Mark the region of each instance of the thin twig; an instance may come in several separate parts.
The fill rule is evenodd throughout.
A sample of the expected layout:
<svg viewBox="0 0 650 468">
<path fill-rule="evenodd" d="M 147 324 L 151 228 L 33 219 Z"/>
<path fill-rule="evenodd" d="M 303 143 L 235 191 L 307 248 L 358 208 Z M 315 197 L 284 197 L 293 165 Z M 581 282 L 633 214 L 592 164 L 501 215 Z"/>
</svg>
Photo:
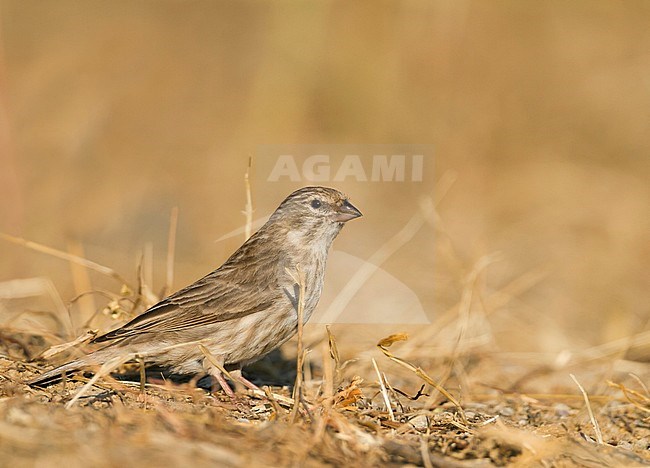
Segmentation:
<svg viewBox="0 0 650 468">
<path fill-rule="evenodd" d="M 575 374 L 569 374 L 578 387 L 583 396 L 590 418 L 592 424 L 594 428 L 595 433 L 597 442 L 601 445 L 604 443 L 602 433 L 598 423 L 592 410 L 590 402 L 587 393 L 574 375 Z"/>
<path fill-rule="evenodd" d="M 624 385 L 613 382 L 608 380 L 607 382 L 609 386 L 615 387 L 619 389 L 623 394 L 627 401 L 642 411 L 650 414 L 650 398 L 632 389 L 627 389 Z"/>
<path fill-rule="evenodd" d="M 56 345 L 51 346 L 36 357 L 36 359 L 49 359 L 54 356 L 60 353 L 78 345 L 82 343 L 86 343 L 92 340 L 97 334 L 98 330 L 89 330 L 75 339 L 71 341 L 64 343 Z"/>
<path fill-rule="evenodd" d="M 338 385 L 340 381 L 341 377 L 341 371 L 340 356 L 337 345 L 335 337 L 331 331 L 329 325 L 326 325 L 326 330 L 328 338 L 328 344 L 329 354 L 335 365 L 334 370 L 334 385 Z"/>
<path fill-rule="evenodd" d="M 140 257 L 140 261 L 137 267 L 138 285 L 138 289 L 133 309 L 129 312 L 129 316 L 132 316 L 135 311 L 137 306 L 141 303 L 144 305 L 145 309 L 158 302 L 159 298 L 155 294 L 152 289 L 153 285 L 153 244 L 150 242 L 146 242 L 143 247 Z"/>
<path fill-rule="evenodd" d="M 72 281 L 76 294 L 79 299 L 77 303 L 79 308 L 80 321 L 84 322 L 90 317 L 94 315 L 97 309 L 93 295 L 81 295 L 86 291 L 93 291 L 91 279 L 87 269 L 74 262 L 70 262 L 70 266 Z M 70 242 L 68 247 L 69 253 L 83 258 L 84 254 L 84 249 L 82 244 L 78 242 Z M 75 333 L 75 330 L 69 307 L 68 306 L 67 311 L 68 318 L 70 322 L 70 328 L 67 333 L 71 336 Z"/>
<path fill-rule="evenodd" d="M 141 356 L 137 356 L 137 359 L 139 367 L 140 389 L 140 394 L 144 394 L 145 390 L 146 380 L 146 371 L 144 358 Z"/>
<path fill-rule="evenodd" d="M 269 387 L 265 385 L 262 389 L 267 398 L 271 404 L 274 412 L 275 412 L 276 416 L 280 414 L 281 412 L 281 408 L 276 399 L 271 391 L 270 387 Z"/>
<path fill-rule="evenodd" d="M 281 395 L 280 394 L 272 393 L 268 387 L 264 385 L 264 390 L 249 390 L 249 392 L 258 397 L 263 398 L 267 397 L 267 391 L 276 402 L 290 408 L 296 404 L 295 399 Z"/>
<path fill-rule="evenodd" d="M 322 391 L 323 397 L 321 401 L 321 412 L 316 422 L 316 427 L 310 444 L 306 446 L 306 449 L 300 458 L 304 460 L 309 450 L 313 447 L 319 446 L 322 442 L 323 437 L 330 418 L 333 403 L 334 387 L 334 381 L 332 361 L 327 352 L 329 347 L 331 355 L 331 348 L 327 343 L 322 343 L 323 349 L 322 355 L 323 365 L 323 372 Z"/>
<path fill-rule="evenodd" d="M 644 391 L 646 395 L 646 396 L 650 397 L 650 392 L 647 386 L 646 385 L 636 374 L 632 373 L 628 373 L 629 376 L 635 380 Z"/>
<path fill-rule="evenodd" d="M 225 368 L 224 366 L 220 364 L 216 357 L 202 344 L 199 344 L 199 348 L 204 356 L 209 360 L 210 364 L 217 368 L 222 374 L 230 380 L 233 381 L 235 380 Z"/>
<path fill-rule="evenodd" d="M 142 271 L 143 285 L 145 289 L 153 295 L 153 290 L 154 286 L 153 277 L 154 265 L 153 267 L 154 251 L 154 247 L 153 242 L 149 241 L 144 243 L 142 257 Z"/>
<path fill-rule="evenodd" d="M 322 355 L 323 363 L 323 386 L 322 390 L 324 399 L 322 405 L 324 409 L 324 414 L 329 412 L 333 402 L 334 388 L 335 384 L 334 379 L 334 371 L 332 365 L 332 360 L 328 356 L 326 350 L 331 348 L 328 344 L 322 343 L 323 351 Z"/>
<path fill-rule="evenodd" d="M 419 377 L 433 387 L 452 403 L 457 409 L 464 423 L 468 425 L 468 422 L 463 409 L 459 402 L 441 385 L 436 382 L 420 368 L 404 360 L 393 355 L 388 349 L 395 341 L 404 341 L 409 337 L 405 334 L 395 334 L 381 340 L 377 345 L 377 346 L 388 358 L 415 373 Z"/>
<path fill-rule="evenodd" d="M 72 330 L 72 322 L 69 309 L 64 303 L 50 278 L 34 277 L 33 278 L 17 279 L 0 282 L 0 301 L 3 299 L 14 299 L 31 297 L 35 297 L 41 295 L 48 295 L 56 307 L 56 311 L 31 311 L 24 310 L 5 323 L 10 323 L 16 320 L 23 314 L 38 313 L 49 315 L 64 329 Z M 66 316 L 69 322 L 67 325 L 62 318 Z"/>
<path fill-rule="evenodd" d="M 296 275 L 288 269 L 287 272 L 299 286 L 297 306 L 297 340 L 296 377 L 293 392 L 293 398 L 295 403 L 292 409 L 291 419 L 295 422 L 297 420 L 299 407 L 302 398 L 303 368 L 305 353 L 303 341 L 303 323 L 304 307 L 305 285 L 305 277 L 300 265 L 296 265 Z"/>
<path fill-rule="evenodd" d="M 115 369 L 135 357 L 135 353 L 126 353 L 126 354 L 117 356 L 105 362 L 95 374 L 75 395 L 65 406 L 66 409 L 70 409 L 102 376 L 107 375 Z"/>
<path fill-rule="evenodd" d="M 383 379 L 376 362 L 374 358 L 372 358 L 372 362 L 375 370 L 377 374 L 382 395 L 390 417 L 391 421 L 395 421 L 394 415 L 386 387 L 384 383 Z"/>
<path fill-rule="evenodd" d="M 168 236 L 166 271 L 166 279 L 163 291 L 162 290 L 161 297 L 166 297 L 173 289 L 175 252 L 178 220 L 179 207 L 173 207 L 170 214 L 170 220 Z"/>
<path fill-rule="evenodd" d="M 71 262 L 81 265 L 105 275 L 113 278 L 124 285 L 128 286 L 128 282 L 114 270 L 82 257 L 75 255 L 50 247 L 31 241 L 4 233 L 0 233 L 0 238 L 4 239 L 15 244 L 43 253 Z"/>
<path fill-rule="evenodd" d="M 246 202 L 244 214 L 246 218 L 245 231 L 245 240 L 249 239 L 252 233 L 253 217 L 253 211 L 252 196 L 250 180 L 250 173 L 252 166 L 252 157 L 249 157 L 248 166 L 244 178 L 245 185 L 246 191 Z"/>
</svg>

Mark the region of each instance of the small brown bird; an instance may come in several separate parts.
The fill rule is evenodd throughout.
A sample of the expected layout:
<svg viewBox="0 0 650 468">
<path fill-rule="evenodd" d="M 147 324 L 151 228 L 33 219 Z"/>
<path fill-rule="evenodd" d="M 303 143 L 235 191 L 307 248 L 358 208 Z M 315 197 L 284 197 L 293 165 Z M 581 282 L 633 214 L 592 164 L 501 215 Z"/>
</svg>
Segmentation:
<svg viewBox="0 0 650 468">
<path fill-rule="evenodd" d="M 121 327 L 96 338 L 91 343 L 106 344 L 87 355 L 46 372 L 27 383 L 34 386 L 45 386 L 59 379 L 62 374 L 101 364 L 120 356 L 138 356 L 147 363 L 166 368 L 178 374 L 209 373 L 230 397 L 234 395 L 218 367 L 227 366 L 236 369 L 229 374 L 250 388 L 255 386 L 241 376 L 241 367 L 259 359 L 291 338 L 297 331 L 300 284 L 296 272 L 300 269 L 304 277 L 303 318 L 305 322 L 311 317 L 321 295 L 328 252 L 334 240 L 346 222 L 361 216 L 360 211 L 352 205 L 344 194 L 332 188 L 315 186 L 299 189 L 288 196 L 259 230 L 252 236 L 219 268 L 159 302 Z M 198 345 L 204 346 L 219 366 L 214 365 Z"/>
</svg>

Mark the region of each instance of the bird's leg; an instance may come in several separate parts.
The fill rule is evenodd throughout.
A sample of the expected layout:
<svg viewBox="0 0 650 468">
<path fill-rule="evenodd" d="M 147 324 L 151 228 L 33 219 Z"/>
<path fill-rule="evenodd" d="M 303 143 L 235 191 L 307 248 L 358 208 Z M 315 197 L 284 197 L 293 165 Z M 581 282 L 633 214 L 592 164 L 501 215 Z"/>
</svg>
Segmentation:
<svg viewBox="0 0 650 468">
<path fill-rule="evenodd" d="M 209 372 L 215 381 L 216 380 L 221 388 L 232 400 L 236 400 L 236 396 L 234 392 L 226 381 L 222 373 L 216 368 Z"/>
<path fill-rule="evenodd" d="M 203 360 L 203 365 L 207 372 L 212 377 L 213 383 L 213 394 L 215 390 L 214 382 L 218 383 L 222 390 L 232 399 L 236 399 L 235 393 L 233 391 L 226 381 L 224 377 L 221 369 L 223 369 L 223 360 L 220 360 L 218 367 L 209 361 L 211 360 L 207 358 Z"/>
<path fill-rule="evenodd" d="M 257 386 L 244 377 L 243 378 L 241 367 L 239 367 L 234 370 L 230 371 L 229 372 L 233 379 L 242 384 L 247 388 L 251 390 L 257 390 L 261 391 L 261 389 Z"/>
<path fill-rule="evenodd" d="M 230 372 L 226 370 L 223 365 L 223 358 L 218 358 L 211 354 L 203 360 L 203 365 L 213 379 L 213 383 L 215 381 L 220 385 L 222 389 L 236 406 L 239 411 L 248 416 L 253 416 L 249 406 L 244 402 L 238 398 L 226 381 L 224 377 L 224 372 L 234 379 Z"/>
</svg>

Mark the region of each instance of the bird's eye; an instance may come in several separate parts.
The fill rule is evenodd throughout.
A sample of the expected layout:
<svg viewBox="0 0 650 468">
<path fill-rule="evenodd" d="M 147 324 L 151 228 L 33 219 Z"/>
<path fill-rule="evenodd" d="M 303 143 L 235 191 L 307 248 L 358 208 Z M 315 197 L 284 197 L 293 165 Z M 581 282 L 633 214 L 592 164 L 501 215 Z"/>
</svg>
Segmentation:
<svg viewBox="0 0 650 468">
<path fill-rule="evenodd" d="M 316 209 L 320 208 L 322 204 L 320 200 L 316 199 L 313 199 L 311 202 L 311 206 Z"/>
</svg>

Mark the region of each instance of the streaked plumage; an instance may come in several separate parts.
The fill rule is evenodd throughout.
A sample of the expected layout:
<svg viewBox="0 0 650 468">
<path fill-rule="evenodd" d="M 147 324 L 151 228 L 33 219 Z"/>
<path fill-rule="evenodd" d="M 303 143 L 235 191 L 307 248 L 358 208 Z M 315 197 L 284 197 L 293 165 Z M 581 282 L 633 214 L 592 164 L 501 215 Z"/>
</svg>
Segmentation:
<svg viewBox="0 0 650 468">
<path fill-rule="evenodd" d="M 217 369 L 208 363 L 196 342 L 200 341 L 221 364 L 240 367 L 260 358 L 289 339 L 297 331 L 297 304 L 299 287 L 294 278 L 299 266 L 305 277 L 304 320 L 308 320 L 317 304 L 321 294 L 328 251 L 346 221 L 362 215 L 338 190 L 322 187 L 306 187 L 292 193 L 280 205 L 267 222 L 220 267 L 199 280 L 164 299 L 123 326 L 96 338 L 92 343 L 104 346 L 82 358 L 65 364 L 43 374 L 31 381 L 30 385 L 45 385 L 63 373 L 102 363 L 121 354 L 133 353 L 143 357 L 147 363 L 165 367 L 176 373 L 203 373 L 207 370 L 223 385 L 223 379 Z"/>
</svg>

